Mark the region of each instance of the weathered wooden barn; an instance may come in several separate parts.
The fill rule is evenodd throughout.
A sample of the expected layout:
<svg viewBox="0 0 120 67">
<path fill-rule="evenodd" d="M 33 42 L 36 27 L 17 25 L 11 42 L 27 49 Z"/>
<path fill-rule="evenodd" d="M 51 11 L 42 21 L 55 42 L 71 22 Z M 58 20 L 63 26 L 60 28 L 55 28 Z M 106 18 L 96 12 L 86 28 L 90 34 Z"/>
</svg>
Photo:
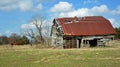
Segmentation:
<svg viewBox="0 0 120 67">
<path fill-rule="evenodd" d="M 51 42 L 52 46 L 64 48 L 78 48 L 86 46 L 96 46 L 105 45 L 105 43 L 109 41 L 114 39 L 114 36 L 116 33 L 110 22 L 110 21 L 105 18 L 101 16 L 87 16 L 85 17 L 75 17 L 61 18 L 57 18 L 53 20 L 53 23 L 51 31 L 51 36 L 52 40 Z"/>
</svg>

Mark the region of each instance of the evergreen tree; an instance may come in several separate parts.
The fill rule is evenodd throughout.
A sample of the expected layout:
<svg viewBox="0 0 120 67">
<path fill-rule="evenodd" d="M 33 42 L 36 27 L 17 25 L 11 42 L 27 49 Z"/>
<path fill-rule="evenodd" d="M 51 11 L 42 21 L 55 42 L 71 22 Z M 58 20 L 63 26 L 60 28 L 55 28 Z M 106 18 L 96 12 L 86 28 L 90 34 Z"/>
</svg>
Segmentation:
<svg viewBox="0 0 120 67">
<path fill-rule="evenodd" d="M 120 26 L 119 28 L 117 27 L 115 28 L 116 32 L 115 38 L 118 39 L 120 39 Z"/>
<path fill-rule="evenodd" d="M 22 42 L 24 42 L 24 44 L 29 44 L 29 40 L 26 36 L 22 36 L 21 39 Z"/>
</svg>

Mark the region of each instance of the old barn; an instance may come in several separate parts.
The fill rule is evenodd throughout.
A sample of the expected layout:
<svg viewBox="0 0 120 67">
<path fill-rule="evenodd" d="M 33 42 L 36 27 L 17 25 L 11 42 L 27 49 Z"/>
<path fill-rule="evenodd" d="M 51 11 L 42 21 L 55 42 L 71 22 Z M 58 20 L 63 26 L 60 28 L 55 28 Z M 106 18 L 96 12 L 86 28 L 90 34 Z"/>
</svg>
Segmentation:
<svg viewBox="0 0 120 67">
<path fill-rule="evenodd" d="M 105 43 L 109 41 L 114 39 L 114 36 L 116 33 L 110 22 L 110 21 L 105 18 L 101 16 L 88 16 L 84 17 L 75 17 L 61 18 L 57 18 L 53 20 L 53 23 L 51 31 L 51 35 L 52 41 L 51 40 L 52 46 L 55 46 L 63 48 L 78 48 L 86 46 L 98 46 L 105 45 Z"/>
</svg>

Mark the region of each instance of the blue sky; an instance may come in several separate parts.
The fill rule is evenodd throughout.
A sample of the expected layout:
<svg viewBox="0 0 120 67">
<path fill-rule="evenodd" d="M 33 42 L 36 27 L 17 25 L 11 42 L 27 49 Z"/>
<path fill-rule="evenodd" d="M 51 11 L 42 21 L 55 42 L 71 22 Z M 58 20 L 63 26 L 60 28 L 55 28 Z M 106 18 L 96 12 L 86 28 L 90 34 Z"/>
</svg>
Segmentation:
<svg viewBox="0 0 120 67">
<path fill-rule="evenodd" d="M 115 27 L 120 27 L 120 1 L 116 0 L 0 0 L 0 35 L 8 35 L 12 33 L 20 33 L 23 31 L 20 31 L 26 29 L 26 25 L 27 26 L 35 27 L 29 22 L 31 18 L 35 15 L 40 13 L 44 13 L 47 18 L 47 20 L 50 20 L 47 23 L 51 25 L 53 18 L 64 17 L 72 17 L 76 16 L 80 17 L 85 16 L 103 16 L 111 21 L 111 24 Z"/>
</svg>

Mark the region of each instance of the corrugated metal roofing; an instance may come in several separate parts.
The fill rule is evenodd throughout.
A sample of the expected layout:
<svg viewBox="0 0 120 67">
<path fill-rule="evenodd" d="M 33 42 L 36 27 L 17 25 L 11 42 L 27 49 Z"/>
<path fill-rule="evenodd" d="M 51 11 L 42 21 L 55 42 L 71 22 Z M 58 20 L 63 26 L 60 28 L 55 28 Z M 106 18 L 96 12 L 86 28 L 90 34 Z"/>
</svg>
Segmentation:
<svg viewBox="0 0 120 67">
<path fill-rule="evenodd" d="M 101 16 L 89 16 L 87 17 L 82 17 L 76 18 L 78 17 L 70 18 L 58 18 L 57 20 L 61 26 L 63 30 L 65 36 L 66 35 L 81 36 L 94 35 L 107 35 L 116 34 L 116 33 L 110 22 L 111 21 L 109 21 L 103 17 Z"/>
</svg>

